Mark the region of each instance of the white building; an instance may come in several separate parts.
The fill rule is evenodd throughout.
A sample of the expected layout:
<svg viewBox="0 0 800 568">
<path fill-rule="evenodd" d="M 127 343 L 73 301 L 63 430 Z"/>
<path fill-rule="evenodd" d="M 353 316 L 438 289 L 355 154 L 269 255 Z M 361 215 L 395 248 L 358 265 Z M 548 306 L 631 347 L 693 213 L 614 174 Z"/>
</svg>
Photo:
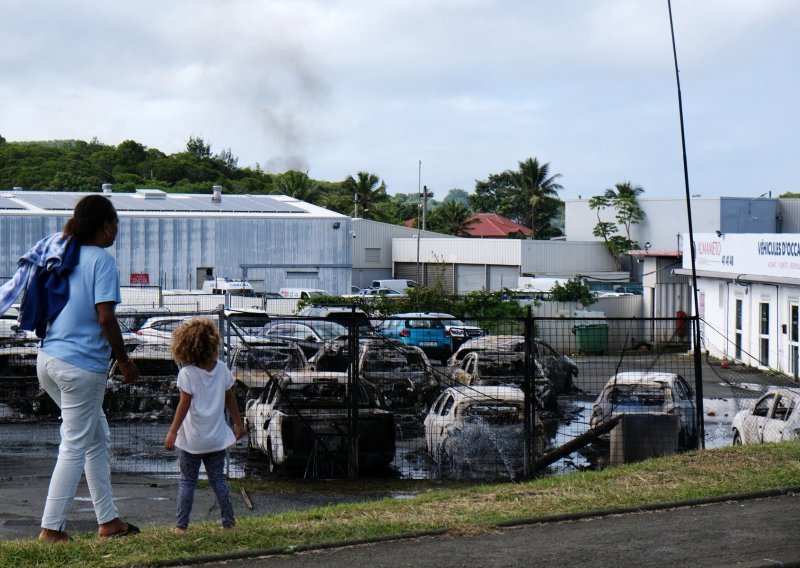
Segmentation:
<svg viewBox="0 0 800 568">
<path fill-rule="evenodd" d="M 703 348 L 713 355 L 764 368 L 769 367 L 797 377 L 800 340 L 800 234 L 731 234 L 715 233 L 695 234 L 697 286 Z M 691 274 L 691 263 L 688 236 L 684 236 L 683 267 L 676 273 L 687 276 Z"/>
</svg>

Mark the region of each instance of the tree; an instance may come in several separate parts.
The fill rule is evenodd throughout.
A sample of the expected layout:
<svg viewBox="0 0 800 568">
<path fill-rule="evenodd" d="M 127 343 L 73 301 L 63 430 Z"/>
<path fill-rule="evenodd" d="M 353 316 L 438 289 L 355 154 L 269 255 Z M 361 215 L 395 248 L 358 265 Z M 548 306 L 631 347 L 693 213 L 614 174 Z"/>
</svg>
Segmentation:
<svg viewBox="0 0 800 568">
<path fill-rule="evenodd" d="M 469 197 L 469 193 L 462 189 L 452 188 L 446 195 L 442 201 L 443 204 L 449 201 L 455 201 L 462 204 L 468 209 L 470 205 Z"/>
<path fill-rule="evenodd" d="M 537 158 L 529 158 L 519 164 L 519 170 L 512 175 L 512 181 L 516 187 L 525 203 L 529 208 L 530 226 L 533 232 L 532 239 L 537 237 L 536 209 L 539 203 L 546 198 L 555 198 L 563 187 L 554 181 L 562 176 L 559 174 L 549 175 L 549 162 L 540 165 Z"/>
<path fill-rule="evenodd" d="M 555 181 L 561 176 L 557 174 L 550 175 L 550 163 L 540 164 L 535 157 L 520 162 L 518 171 L 508 170 L 499 174 L 491 174 L 486 181 L 476 181 L 475 194 L 468 197 L 474 211 L 494 212 L 532 228 L 534 238 L 544 239 L 559 235 L 561 231 L 550 224 L 550 220 L 558 215 L 563 204 L 557 197 L 557 192 L 563 187 Z"/>
<path fill-rule="evenodd" d="M 290 170 L 275 177 L 273 187 L 274 191 L 279 194 L 289 195 L 303 201 L 312 202 L 318 198 L 318 184 L 305 173 L 292 170 Z"/>
<path fill-rule="evenodd" d="M 603 239 L 606 247 L 614 259 L 618 269 L 622 268 L 621 258 L 627 251 L 638 248 L 640 244 L 631 238 L 631 226 L 640 223 L 644 218 L 644 213 L 638 202 L 638 196 L 645 191 L 639 186 L 634 186 L 629 182 L 623 182 L 605 190 L 603 194 L 592 197 L 589 201 L 590 208 L 595 210 L 598 221 L 593 230 L 593 235 Z M 613 209 L 616 222 L 607 221 L 602 218 L 601 212 L 607 209 Z M 618 234 L 620 226 L 624 227 L 625 235 Z"/>
<path fill-rule="evenodd" d="M 432 230 L 456 236 L 467 236 L 469 227 L 476 221 L 468 219 L 472 216 L 472 212 L 464 205 L 460 202 L 455 200 L 446 200 L 431 213 L 429 228 Z"/>
<path fill-rule="evenodd" d="M 186 152 L 198 158 L 207 158 L 211 157 L 211 145 L 206 143 L 202 137 L 190 136 L 189 140 L 186 145 Z"/>
<path fill-rule="evenodd" d="M 377 175 L 367 172 L 362 171 L 357 173 L 356 177 L 351 176 L 346 179 L 344 183 L 344 188 L 354 196 L 354 208 L 355 218 L 360 213 L 362 218 L 366 219 L 370 217 L 370 209 L 375 205 L 382 202 L 388 201 L 389 198 L 386 192 L 386 185 Z"/>
<path fill-rule="evenodd" d="M 556 282 L 551 289 L 549 296 L 550 300 L 558 302 L 567 302 L 574 301 L 578 302 L 584 307 L 591 305 L 597 301 L 590 291 L 587 282 L 576 277 L 568 280 L 563 284 Z"/>
</svg>

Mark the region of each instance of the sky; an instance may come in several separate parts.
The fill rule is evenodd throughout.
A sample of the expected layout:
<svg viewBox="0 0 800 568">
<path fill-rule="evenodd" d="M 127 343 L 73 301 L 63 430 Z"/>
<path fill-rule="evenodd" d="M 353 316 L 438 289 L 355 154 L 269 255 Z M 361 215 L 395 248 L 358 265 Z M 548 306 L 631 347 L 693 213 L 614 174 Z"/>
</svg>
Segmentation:
<svg viewBox="0 0 800 568">
<path fill-rule="evenodd" d="M 0 135 L 9 141 L 76 139 L 115 145 L 129 139 L 170 154 L 184 150 L 191 135 L 204 138 L 214 154 L 229 148 L 240 164 L 278 173 L 295 168 L 318 180 L 339 181 L 364 170 L 383 178 L 389 193 L 416 193 L 423 184 L 440 200 L 453 188 L 474 192 L 475 182 L 516 167 L 533 156 L 560 175 L 561 199 L 587 198 L 626 180 L 645 189 L 644 197 L 683 197 L 685 192 L 678 100 L 667 0 L 139 0 L 135 2 L 2 0 L 0 23 Z M 796 172 L 800 126 L 800 3 L 796 0 L 673 0 L 672 5 L 683 109 L 690 194 L 752 197 L 800 190 Z"/>
</svg>

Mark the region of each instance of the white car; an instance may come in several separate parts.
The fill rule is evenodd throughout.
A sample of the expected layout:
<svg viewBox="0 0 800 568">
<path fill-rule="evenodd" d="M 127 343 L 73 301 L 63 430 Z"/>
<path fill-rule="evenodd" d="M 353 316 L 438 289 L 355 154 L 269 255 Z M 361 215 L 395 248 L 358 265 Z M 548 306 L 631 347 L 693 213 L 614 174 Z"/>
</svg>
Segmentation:
<svg viewBox="0 0 800 568">
<path fill-rule="evenodd" d="M 752 408 L 739 411 L 734 417 L 732 422 L 733 444 L 735 445 L 792 440 L 800 438 L 800 389 L 790 388 L 779 388 L 770 390 L 754 403 Z"/>
<path fill-rule="evenodd" d="M 148 318 L 139 328 L 136 333 L 143 343 L 154 344 L 169 345 L 174 331 L 178 326 L 189 318 L 189 316 L 181 315 L 170 315 L 168 316 L 156 316 Z"/>
<path fill-rule="evenodd" d="M 619 372 L 610 378 L 594 404 L 589 425 L 594 428 L 614 416 L 622 414 L 636 414 L 679 415 L 678 447 L 682 449 L 695 449 L 697 441 L 697 422 L 695 396 L 692 389 L 683 377 L 675 373 L 643 371 Z"/>
<path fill-rule="evenodd" d="M 487 469 L 514 478 L 523 467 L 524 419 L 524 392 L 515 386 L 461 386 L 449 387 L 435 400 L 424 421 L 426 446 L 433 460 L 448 473 L 463 476 L 485 474 Z M 535 432 L 536 456 L 543 455 L 545 447 L 545 432 L 541 421 L 537 415 Z"/>
<path fill-rule="evenodd" d="M 278 466 L 303 470 L 323 464 L 341 463 L 350 446 L 349 427 L 351 418 L 349 410 L 349 387 L 347 373 L 323 373 L 312 371 L 290 371 L 274 373 L 258 398 L 248 401 L 245 411 L 245 423 L 248 434 L 248 448 L 265 453 L 268 468 L 272 472 Z M 359 431 L 358 443 L 359 463 L 364 468 L 385 468 L 393 460 L 395 449 L 395 425 L 393 412 L 387 410 L 379 391 L 370 383 L 362 380 L 357 391 Z"/>
</svg>

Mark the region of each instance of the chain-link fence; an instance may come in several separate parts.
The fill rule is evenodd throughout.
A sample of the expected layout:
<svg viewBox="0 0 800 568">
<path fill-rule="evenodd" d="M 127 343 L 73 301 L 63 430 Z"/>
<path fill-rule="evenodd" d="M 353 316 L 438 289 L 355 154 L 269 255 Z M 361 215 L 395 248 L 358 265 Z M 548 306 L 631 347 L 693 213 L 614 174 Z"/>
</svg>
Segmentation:
<svg viewBox="0 0 800 568">
<path fill-rule="evenodd" d="M 444 314 L 416 313 L 375 320 L 352 308 L 329 309 L 316 317 L 268 316 L 260 310 L 169 311 L 153 308 L 119 313 L 130 355 L 140 369 L 141 379 L 133 385 L 122 385 L 115 363 L 111 363 L 104 407 L 112 430 L 112 468 L 116 471 L 176 475 L 176 457 L 161 446 L 179 398 L 176 382 L 178 369 L 169 350 L 170 334 L 185 318 L 203 315 L 216 318 L 222 331 L 221 357 L 236 377 L 235 391 L 247 429 L 246 437 L 231 449 L 229 474 L 233 477 L 279 475 L 334 478 L 380 475 L 409 479 L 518 479 L 537 475 L 601 467 L 694 448 L 703 443 L 703 399 L 697 395 L 703 369 L 690 351 L 691 319 L 544 318 L 496 319 L 462 322 Z M 0 351 L 0 439 L 4 452 L 25 455 L 54 455 L 58 440 L 58 410 L 39 388 L 35 372 L 36 344 L 21 340 L 7 340 Z M 668 337 L 655 345 L 642 337 Z"/>
</svg>

